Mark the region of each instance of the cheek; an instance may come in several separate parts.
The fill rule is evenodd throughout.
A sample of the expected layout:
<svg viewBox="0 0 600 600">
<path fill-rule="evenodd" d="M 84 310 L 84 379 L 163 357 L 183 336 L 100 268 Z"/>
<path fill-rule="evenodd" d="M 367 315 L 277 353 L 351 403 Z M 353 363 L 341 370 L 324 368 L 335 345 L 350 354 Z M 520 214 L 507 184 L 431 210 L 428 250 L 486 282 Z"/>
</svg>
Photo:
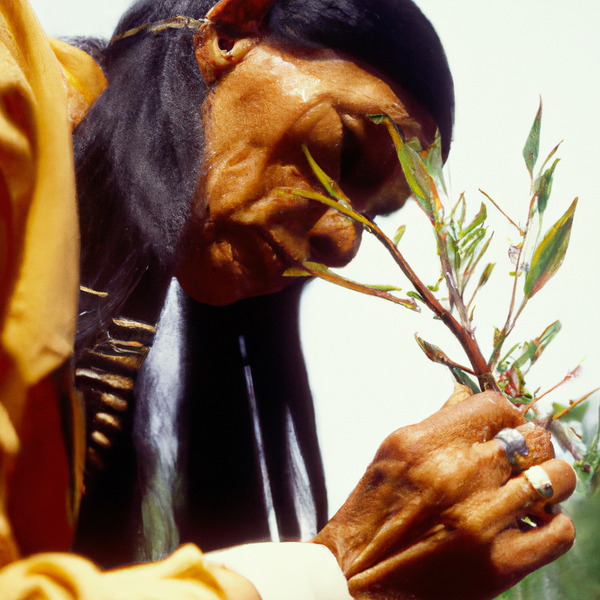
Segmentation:
<svg viewBox="0 0 600 600">
<path fill-rule="evenodd" d="M 306 180 L 314 186 L 316 178 L 309 166 L 306 158 L 301 150 L 303 143 L 307 147 L 310 153 L 320 167 L 333 179 L 339 180 L 340 176 L 343 130 L 342 122 L 340 116 L 329 102 L 322 102 L 304 113 L 285 134 L 280 145 L 275 151 L 275 155 L 285 163 L 286 157 L 305 173 Z"/>
</svg>

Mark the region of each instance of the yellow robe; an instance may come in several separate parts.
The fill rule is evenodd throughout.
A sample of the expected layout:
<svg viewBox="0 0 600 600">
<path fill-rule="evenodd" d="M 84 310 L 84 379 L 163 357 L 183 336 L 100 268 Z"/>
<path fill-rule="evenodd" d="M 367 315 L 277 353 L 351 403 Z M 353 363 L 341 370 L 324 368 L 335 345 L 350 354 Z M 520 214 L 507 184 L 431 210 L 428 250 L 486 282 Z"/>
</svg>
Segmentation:
<svg viewBox="0 0 600 600">
<path fill-rule="evenodd" d="M 77 122 L 107 85 L 99 67 L 88 55 L 68 45 L 46 37 L 26 0 L 0 0 L 0 600 L 41 598 L 56 599 L 171 599 L 258 598 L 251 585 L 240 595 L 230 586 L 232 574 L 205 561 L 199 549 L 189 544 L 161 562 L 104 573 L 83 558 L 67 553 L 71 542 L 82 485 L 84 431 L 80 408 L 73 392 L 69 361 L 73 347 L 78 291 L 78 258 L 79 246 L 70 118 Z"/>
</svg>

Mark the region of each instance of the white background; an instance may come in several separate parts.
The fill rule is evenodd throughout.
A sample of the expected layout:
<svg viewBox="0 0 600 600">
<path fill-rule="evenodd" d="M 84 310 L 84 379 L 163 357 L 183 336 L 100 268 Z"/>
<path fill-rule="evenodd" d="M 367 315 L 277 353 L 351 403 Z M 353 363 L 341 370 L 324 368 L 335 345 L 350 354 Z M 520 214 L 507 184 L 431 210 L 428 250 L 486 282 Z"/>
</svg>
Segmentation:
<svg viewBox="0 0 600 600">
<path fill-rule="evenodd" d="M 520 153 L 542 94 L 544 105 L 541 159 L 564 138 L 545 224 L 549 226 L 564 212 L 575 196 L 580 196 L 570 248 L 562 270 L 541 293 L 531 301 L 523 316 L 524 326 L 515 335 L 515 341 L 533 338 L 558 317 L 564 328 L 532 373 L 530 388 L 549 388 L 585 357 L 583 374 L 554 395 L 555 402 L 577 397 L 600 385 L 599 315 L 600 273 L 600 195 L 597 188 L 599 117 L 600 4 L 595 0 L 505 0 L 495 3 L 478 0 L 418 0 L 418 4 L 434 24 L 444 44 L 455 80 L 457 112 L 454 142 L 448 166 L 452 200 L 465 191 L 473 216 L 483 199 L 477 188 L 484 188 L 515 220 L 523 222 L 528 205 L 529 179 Z M 429 314 L 416 315 L 398 306 L 350 292 L 319 281 L 311 284 L 305 295 L 302 312 L 303 339 L 317 410 L 332 511 L 340 506 L 364 470 L 382 439 L 396 427 L 421 420 L 437 408 L 451 392 L 453 382 L 443 368 L 429 363 L 413 341 L 414 332 L 440 346 L 460 362 L 461 352 Z M 30 0 L 49 35 L 109 35 L 130 0 Z M 492 283 L 480 293 L 476 313 L 477 331 L 485 352 L 489 352 L 493 325 L 501 327 L 506 314 L 511 266 L 506 256 L 509 238 L 517 242 L 517 235 L 488 203 L 496 235 L 489 259 L 498 262 Z M 412 201 L 404 210 L 380 223 L 391 236 L 401 222 L 409 226 L 400 248 L 428 284 L 438 278 L 437 265 L 421 255 L 436 256 L 425 218 Z M 406 283 L 375 242 L 366 244 L 346 274 L 365 283 L 394 283 L 406 289 Z"/>
</svg>

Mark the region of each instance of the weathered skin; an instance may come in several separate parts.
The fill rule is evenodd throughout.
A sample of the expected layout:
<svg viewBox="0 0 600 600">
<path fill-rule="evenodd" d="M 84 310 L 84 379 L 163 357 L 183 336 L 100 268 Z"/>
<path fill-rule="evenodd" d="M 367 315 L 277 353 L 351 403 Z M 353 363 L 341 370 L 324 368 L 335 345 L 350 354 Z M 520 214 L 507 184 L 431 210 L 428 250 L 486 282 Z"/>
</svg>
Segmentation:
<svg viewBox="0 0 600 600">
<path fill-rule="evenodd" d="M 513 585 L 528 573 L 553 560 L 568 550 L 574 541 L 574 528 L 569 518 L 550 508 L 573 493 L 576 481 L 572 468 L 565 461 L 555 460 L 549 433 L 540 427 L 525 423 L 521 413 L 499 394 L 485 392 L 443 409 L 421 423 L 397 430 L 385 440 L 363 478 L 346 503 L 313 541 L 324 544 L 332 550 L 349 581 L 350 592 L 355 598 L 439 600 L 493 598 Z M 515 476 L 500 444 L 491 438 L 505 427 L 517 427 L 527 440 L 529 455 L 520 459 L 522 469 L 541 463 L 552 481 L 554 495 L 549 501 L 541 497 L 522 474 Z M 539 527 L 531 528 L 521 521 L 526 515 L 534 518 Z"/>
<path fill-rule="evenodd" d="M 282 198 L 275 190 L 282 187 L 321 190 L 300 148 L 304 142 L 321 167 L 340 182 L 358 210 L 372 215 L 391 212 L 402 205 L 411 192 L 401 172 L 393 146 L 385 128 L 374 125 L 364 115 L 385 112 L 401 126 L 407 138 L 419 137 L 424 148 L 432 143 L 435 130 L 430 118 L 417 108 L 406 109 L 412 101 L 379 78 L 331 50 L 287 48 L 267 39 L 255 44 L 240 44 L 247 51 L 234 68 L 222 76 L 204 108 L 205 129 L 207 144 L 204 168 L 185 244 L 186 254 L 178 275 L 186 292 L 197 300 L 218 306 L 249 296 L 277 291 L 292 282 L 281 274 L 297 261 L 312 260 L 332 266 L 344 266 L 354 257 L 360 242 L 360 229 L 336 211 L 311 200 Z"/>
<path fill-rule="evenodd" d="M 212 94 L 203 108 L 207 145 L 204 165 L 184 245 L 189 248 L 177 274 L 184 288 L 196 300 L 216 305 L 283 289 L 289 282 L 283 271 L 302 260 L 314 260 L 334 267 L 346 264 L 357 251 L 361 233 L 352 222 L 312 200 L 286 199 L 275 192 L 279 188 L 319 189 L 300 148 L 304 143 L 327 174 L 337 179 L 358 210 L 374 215 L 398 209 L 410 194 L 386 132 L 364 119 L 367 114 L 386 112 L 398 123 L 407 138 L 417 137 L 425 149 L 434 141 L 434 123 L 406 94 L 362 66 L 330 50 L 293 48 L 269 37 L 258 22 L 233 23 L 231 15 L 263 14 L 264 0 L 223 0 L 196 36 L 196 58 Z M 572 522 L 551 507 L 573 493 L 576 475 L 567 463 L 556 461 L 547 431 L 525 423 L 522 414 L 501 395 L 486 392 L 447 406 L 420 424 L 395 431 L 385 442 L 347 503 L 313 541 L 330 547 L 347 577 L 351 594 L 357 599 L 482 600 L 493 598 L 532 571 L 566 552 L 575 539 Z M 521 458 L 515 472 L 495 435 L 505 427 L 519 428 L 528 443 L 529 455 Z M 549 502 L 541 497 L 524 476 L 516 472 L 540 463 L 550 476 L 555 493 Z M 522 521 L 528 515 L 539 524 L 534 529 Z M 231 18 L 219 24 L 219 13 Z"/>
</svg>

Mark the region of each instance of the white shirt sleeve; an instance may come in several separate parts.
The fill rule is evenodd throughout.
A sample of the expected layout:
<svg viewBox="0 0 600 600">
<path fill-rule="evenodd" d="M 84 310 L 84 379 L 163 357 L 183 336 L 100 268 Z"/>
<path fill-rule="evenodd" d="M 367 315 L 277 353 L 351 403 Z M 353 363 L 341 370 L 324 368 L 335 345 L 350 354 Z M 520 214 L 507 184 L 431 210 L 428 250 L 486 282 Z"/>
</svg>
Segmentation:
<svg viewBox="0 0 600 600">
<path fill-rule="evenodd" d="M 204 554 L 208 560 L 222 565 L 241 574 L 253 583 L 263 600 L 340 600 L 353 600 L 348 591 L 347 582 L 334 556 L 326 546 L 318 544 L 302 542 L 267 542 L 240 546 Z"/>
</svg>

